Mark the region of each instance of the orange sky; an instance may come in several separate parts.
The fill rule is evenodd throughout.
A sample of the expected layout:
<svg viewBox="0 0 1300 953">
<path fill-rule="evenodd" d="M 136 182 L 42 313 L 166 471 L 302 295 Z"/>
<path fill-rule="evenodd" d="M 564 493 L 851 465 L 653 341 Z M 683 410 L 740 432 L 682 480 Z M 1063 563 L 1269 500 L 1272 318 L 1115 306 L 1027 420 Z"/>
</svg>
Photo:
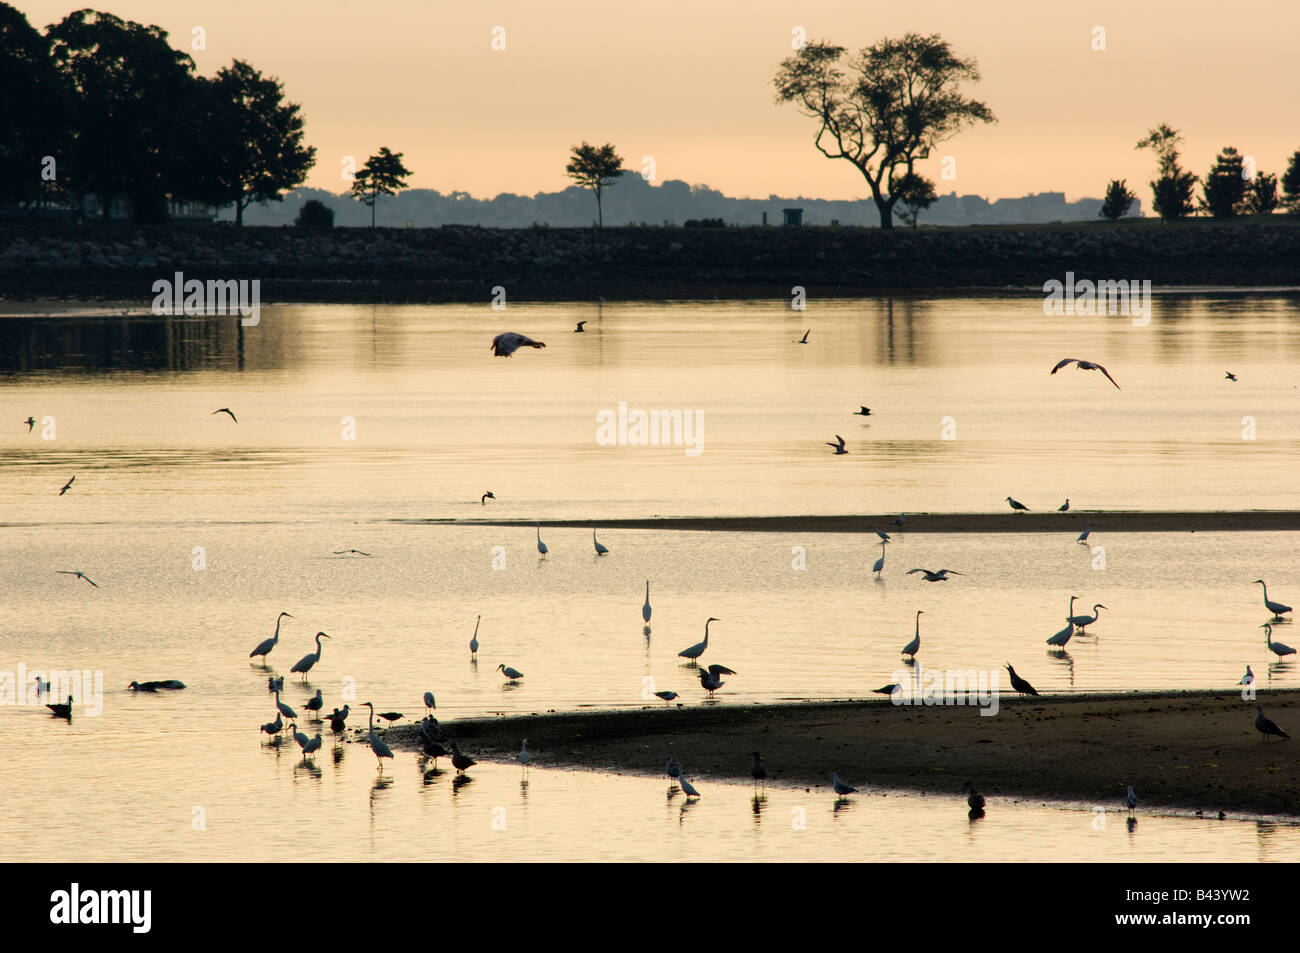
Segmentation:
<svg viewBox="0 0 1300 953">
<path fill-rule="evenodd" d="M 188 49 L 194 25 L 206 29 L 206 51 L 190 51 L 206 76 L 237 56 L 284 81 L 290 99 L 303 105 L 308 141 L 319 150 L 309 185 L 340 191 L 342 156 L 364 158 L 383 145 L 404 153 L 413 187 L 468 191 L 478 197 L 564 188 L 568 148 L 582 140 L 614 143 L 630 168 L 652 154 L 659 181 L 676 177 L 736 196 L 866 197 L 865 182 L 848 162 L 826 160 L 811 146 L 815 123 L 773 100 L 772 76 L 791 49 L 792 28 L 854 49 L 909 31 L 941 33 L 961 55 L 977 58 L 984 80 L 966 93 L 989 103 L 1000 123 L 961 133 L 940 150 L 956 158 L 956 181 L 941 181 L 937 159 L 920 167 L 940 190 L 1000 197 L 1050 190 L 1099 197 L 1110 177 L 1125 178 L 1148 210 L 1155 157 L 1132 148 L 1146 130 L 1164 120 L 1184 132 L 1184 165 L 1203 175 L 1221 146 L 1234 145 L 1266 171 L 1282 172 L 1286 158 L 1300 147 L 1300 99 L 1294 78 L 1300 1 L 1273 0 L 1226 6 L 1219 0 L 988 0 L 918 0 L 888 4 L 863 0 L 714 0 L 613 3 L 603 0 L 510 0 L 456 4 L 411 0 L 371 3 L 289 0 L 111 0 L 97 8 L 168 30 L 174 45 Z M 39 30 L 83 4 L 22 0 L 15 4 Z M 505 26 L 506 50 L 491 50 L 493 26 Z M 1106 51 L 1090 49 L 1095 26 L 1106 29 Z"/>
</svg>

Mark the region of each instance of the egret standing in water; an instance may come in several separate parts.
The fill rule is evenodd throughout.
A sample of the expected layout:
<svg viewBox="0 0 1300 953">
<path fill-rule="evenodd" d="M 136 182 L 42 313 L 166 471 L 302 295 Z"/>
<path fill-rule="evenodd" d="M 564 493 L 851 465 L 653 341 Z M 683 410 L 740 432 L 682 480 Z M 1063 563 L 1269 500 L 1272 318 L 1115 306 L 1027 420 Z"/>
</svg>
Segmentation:
<svg viewBox="0 0 1300 953">
<path fill-rule="evenodd" d="M 369 718 L 369 745 L 376 756 L 379 771 L 382 775 L 382 758 L 394 759 L 394 755 L 389 746 L 376 734 L 374 726 L 374 705 L 367 701 L 364 705 L 370 709 Z"/>
<path fill-rule="evenodd" d="M 703 641 L 687 648 L 678 653 L 678 656 L 685 658 L 694 662 L 707 650 L 709 635 L 709 626 L 712 621 L 722 621 L 711 616 L 706 622 L 706 628 L 705 637 Z"/>
<path fill-rule="evenodd" d="M 1266 643 L 1269 650 L 1273 652 L 1280 658 L 1290 654 L 1296 654 L 1296 649 L 1282 643 L 1273 641 L 1271 637 L 1272 626 L 1268 622 L 1260 626 L 1266 629 Z"/>
<path fill-rule="evenodd" d="M 1086 634 L 1086 627 L 1096 622 L 1099 618 L 1099 609 L 1104 608 L 1109 608 L 1096 603 L 1093 607 L 1093 615 L 1072 616 L 1070 620 L 1080 630 L 1080 634 Z"/>
<path fill-rule="evenodd" d="M 766 772 L 761 762 L 761 757 L 759 751 L 755 751 L 750 753 L 753 760 L 750 771 L 756 788 L 761 781 L 765 789 Z"/>
<path fill-rule="evenodd" d="M 540 539 L 540 523 L 536 523 L 537 531 L 537 547 L 538 551 L 541 556 L 546 556 L 548 552 L 548 548 Z"/>
<path fill-rule="evenodd" d="M 477 633 L 481 619 L 481 614 L 477 616 L 475 630 L 470 643 L 471 655 L 471 659 L 476 661 L 476 656 L 479 646 L 479 642 L 477 639 Z"/>
<path fill-rule="evenodd" d="M 596 532 L 593 526 L 593 542 L 596 554 L 600 556 L 607 554 L 610 551 L 596 540 Z"/>
<path fill-rule="evenodd" d="M 526 770 L 530 764 L 531 760 L 531 756 L 527 748 L 527 740 L 525 737 L 522 741 L 522 748 L 517 757 L 522 766 Z"/>
<path fill-rule="evenodd" d="M 1263 587 L 1264 603 L 1267 609 L 1273 613 L 1275 619 L 1279 619 L 1285 613 L 1292 612 L 1292 607 L 1276 602 L 1270 601 L 1267 596 L 1267 587 L 1263 580 L 1254 580 Z"/>
<path fill-rule="evenodd" d="M 1138 802 L 1133 785 L 1128 785 L 1127 787 L 1126 804 L 1129 811 L 1131 811 L 1136 808 Z"/>
<path fill-rule="evenodd" d="M 652 613 L 652 608 L 650 603 L 649 590 L 649 582 L 647 579 L 646 584 L 646 591 L 645 602 L 642 611 L 644 626 L 644 634 L 649 634 L 650 630 L 649 624 Z"/>
<path fill-rule="evenodd" d="M 436 699 L 432 692 L 425 691 L 423 699 L 427 712 L 436 709 Z"/>
<path fill-rule="evenodd" d="M 298 717 L 296 711 L 288 705 L 280 701 L 280 693 L 277 689 L 275 693 L 275 702 L 277 710 L 286 718 L 292 720 Z"/>
<path fill-rule="evenodd" d="M 497 667 L 503 674 L 508 681 L 512 683 L 525 676 L 520 672 L 512 667 L 507 666 L 502 663 Z"/>
<path fill-rule="evenodd" d="M 332 638 L 323 632 L 318 632 L 315 638 L 316 648 L 316 652 L 307 654 L 291 667 L 291 673 L 301 673 L 305 682 L 309 671 L 320 659 L 322 650 L 320 638 Z"/>
<path fill-rule="evenodd" d="M 263 659 L 264 667 L 266 663 L 266 657 L 278 643 L 280 632 L 280 627 L 284 617 L 294 618 L 289 613 L 285 612 L 281 612 L 277 620 L 274 636 L 265 640 L 257 645 L 249 654 L 250 658 L 255 657 L 260 655 Z"/>
<path fill-rule="evenodd" d="M 886 543 L 882 540 L 881 545 L 882 555 L 875 561 L 872 572 L 879 575 L 883 569 L 885 562 L 885 549 Z"/>
<path fill-rule="evenodd" d="M 1064 647 L 1069 641 L 1074 633 L 1074 622 L 1071 620 L 1067 620 L 1067 626 L 1046 640 L 1047 644 L 1059 647 Z"/>
<path fill-rule="evenodd" d="M 914 639 L 907 644 L 902 650 L 902 654 L 910 656 L 914 660 L 916 654 L 919 650 L 921 643 L 919 633 L 919 617 L 922 611 L 918 610 L 916 615 L 915 626 L 916 626 Z"/>
</svg>

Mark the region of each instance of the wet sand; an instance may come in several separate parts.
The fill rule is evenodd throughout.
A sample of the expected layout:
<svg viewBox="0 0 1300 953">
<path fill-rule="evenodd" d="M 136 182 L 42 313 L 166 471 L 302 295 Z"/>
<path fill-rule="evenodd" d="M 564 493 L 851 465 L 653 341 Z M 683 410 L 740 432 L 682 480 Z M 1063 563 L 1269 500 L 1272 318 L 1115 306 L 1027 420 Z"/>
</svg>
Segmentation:
<svg viewBox="0 0 1300 953">
<path fill-rule="evenodd" d="M 850 784 L 956 795 L 968 778 L 986 795 L 1051 798 L 1119 808 L 1129 783 L 1135 786 L 1142 806 L 1234 813 L 1300 815 L 1300 738 L 1267 740 L 1254 728 L 1255 706 L 1236 691 L 1001 697 L 998 715 L 981 716 L 975 707 L 896 706 L 887 698 L 858 701 L 737 706 L 725 704 L 506 717 L 445 722 L 442 731 L 475 758 L 512 759 L 526 736 L 536 766 L 574 766 L 628 773 L 662 774 L 666 754 L 682 760 L 696 784 L 711 778 L 749 779 L 750 751 L 761 751 L 770 781 L 828 792 L 832 769 Z M 1266 715 L 1293 736 L 1300 734 L 1300 689 L 1261 694 Z M 393 748 L 415 749 L 415 727 L 391 729 L 385 736 Z"/>
<path fill-rule="evenodd" d="M 1074 510 L 1065 512 L 907 514 L 903 528 L 891 525 L 899 514 L 736 517 L 675 517 L 591 520 L 540 520 L 545 525 L 554 528 L 675 530 L 679 531 L 869 533 L 873 526 L 888 533 L 972 533 L 1055 532 L 1079 535 L 1090 522 L 1093 533 L 1128 532 L 1300 531 L 1300 511 L 1221 511 L 1135 512 Z M 409 524 L 533 527 L 537 520 L 474 519 L 470 520 L 427 519 L 391 521 Z"/>
</svg>

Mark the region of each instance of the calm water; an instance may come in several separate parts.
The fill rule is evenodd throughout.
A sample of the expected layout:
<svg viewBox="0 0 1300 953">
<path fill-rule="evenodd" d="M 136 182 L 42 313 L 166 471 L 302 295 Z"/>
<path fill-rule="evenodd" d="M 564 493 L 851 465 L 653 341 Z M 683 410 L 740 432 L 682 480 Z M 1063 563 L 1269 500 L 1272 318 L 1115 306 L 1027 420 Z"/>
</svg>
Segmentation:
<svg viewBox="0 0 1300 953">
<path fill-rule="evenodd" d="M 1149 327 L 1116 318 L 1044 318 L 1039 298 L 813 303 L 798 316 L 774 303 L 472 307 L 264 306 L 259 326 L 240 329 L 235 319 L 0 318 L 0 403 L 13 423 L 0 438 L 0 583 L 2 667 L 102 669 L 104 714 L 58 724 L 33 707 L 0 707 L 0 746 L 9 764 L 34 764 L 68 782 L 33 802 L 14 773 L 1 783 L 0 844 L 11 857 L 250 859 L 997 859 L 996 843 L 1010 834 L 1042 846 L 1042 858 L 1300 860 L 1300 834 L 1291 826 L 1144 816 L 1131 833 L 1118 818 L 1097 832 L 1087 805 L 1045 807 L 991 799 L 988 817 L 971 825 L 960 800 L 870 792 L 837 812 L 827 792 L 770 787 L 756 815 L 748 786 L 695 778 L 705 797 L 685 807 L 661 780 L 546 769 L 543 750 L 523 787 L 518 766 L 480 765 L 459 789 L 447 774 L 424 783 L 412 755 L 400 755 L 379 788 L 370 751 L 328 739 L 313 771 L 288 747 L 263 745 L 256 726 L 274 716 L 264 672 L 246 659 L 283 609 L 292 613 L 270 663 L 281 672 L 330 633 L 312 681 L 333 708 L 350 679 L 360 700 L 418 716 L 426 688 L 438 694 L 440 717 L 641 705 L 646 691 L 671 687 L 690 705 L 706 697 L 675 653 L 702 638 L 704 618 L 716 615 L 706 659 L 734 668 L 716 703 L 859 696 L 912 670 L 900 663 L 920 608 L 923 668 L 995 669 L 1007 658 L 1042 691 L 1233 686 L 1250 663 L 1266 688 L 1300 685 L 1295 663 L 1269 663 L 1257 577 L 1284 603 L 1300 599 L 1300 559 L 1293 534 L 1109 534 L 1076 546 L 1074 535 L 897 535 L 879 581 L 869 571 L 880 549 L 850 535 L 603 532 L 610 556 L 596 558 L 588 530 L 542 528 L 551 555 L 540 561 L 531 529 L 403 523 L 424 517 L 599 518 L 618 516 L 1000 510 L 1008 493 L 1034 507 L 1191 509 L 1300 507 L 1299 298 L 1277 294 L 1159 298 Z M 596 413 L 638 407 L 703 413 L 703 452 L 597 444 Z M 1043 641 L 1060 628 L 1071 594 L 1078 614 L 1105 603 L 1095 634 L 1051 655 Z M 547 348 L 494 359 L 487 344 L 507 328 L 547 341 Z M 191 687 L 176 696 L 130 695 L 127 681 L 176 676 Z M 1046 372 L 1064 355 L 1101 360 L 1124 389 L 1095 374 Z M 905 574 L 914 565 L 969 573 L 936 585 Z M 640 619 L 646 579 L 655 613 L 647 639 Z M 480 613 L 480 662 L 471 665 L 467 643 Z M 498 662 L 527 673 L 519 686 L 503 685 Z M 844 765 L 840 773 L 869 786 L 869 766 Z M 852 453 L 836 458 L 823 443 L 843 434 Z M 299 709 L 311 692 L 295 685 L 285 699 Z M 54 569 L 84 569 L 100 590 Z"/>
</svg>

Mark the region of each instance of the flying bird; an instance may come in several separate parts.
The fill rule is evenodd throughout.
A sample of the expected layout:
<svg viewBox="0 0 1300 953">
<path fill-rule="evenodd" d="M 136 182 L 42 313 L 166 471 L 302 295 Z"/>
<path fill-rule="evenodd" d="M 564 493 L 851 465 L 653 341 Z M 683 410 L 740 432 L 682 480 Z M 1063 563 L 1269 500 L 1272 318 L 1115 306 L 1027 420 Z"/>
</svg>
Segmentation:
<svg viewBox="0 0 1300 953">
<path fill-rule="evenodd" d="M 1225 379 L 1232 381 L 1237 381 L 1237 376 L 1229 371 L 1225 371 Z"/>
<path fill-rule="evenodd" d="M 1008 496 L 1006 499 L 1013 511 L 1029 511 L 1028 507 Z"/>
<path fill-rule="evenodd" d="M 934 572 L 921 568 L 910 569 L 907 574 L 913 574 L 919 572 L 924 573 L 924 580 L 930 582 L 947 581 L 949 574 L 962 575 L 966 575 L 957 571 L 942 569 Z"/>
<path fill-rule="evenodd" d="M 872 415 L 870 409 L 865 406 L 860 405 L 860 410 L 853 413 L 855 415 L 868 416 Z"/>
<path fill-rule="evenodd" d="M 78 578 L 83 579 L 95 587 L 99 588 L 98 584 L 96 583 L 88 576 L 83 572 L 79 571 L 68 571 L 58 570 L 57 573 L 73 575 Z"/>
<path fill-rule="evenodd" d="M 845 441 L 843 437 L 839 435 L 836 435 L 838 443 L 828 442 L 826 445 L 836 448 L 834 452 L 838 455 L 848 454 L 846 453 L 850 452 L 845 449 Z"/>
<path fill-rule="evenodd" d="M 792 342 L 794 343 L 808 344 L 808 338 L 811 329 L 808 329 L 800 340 L 794 341 Z"/>
<path fill-rule="evenodd" d="M 1004 664 L 1009 673 L 1012 687 L 1016 692 L 1037 696 L 1040 695 L 1028 681 L 1018 676 L 1014 669 L 1008 662 Z"/>
<path fill-rule="evenodd" d="M 485 506 L 486 499 L 491 498 L 495 500 L 496 498 L 493 492 L 489 490 L 484 493 L 481 498 L 481 504 Z"/>
<path fill-rule="evenodd" d="M 235 423 L 239 423 L 234 413 L 228 408 L 221 408 L 213 412 L 209 415 L 214 415 L 222 413 L 228 414 Z"/>
<path fill-rule="evenodd" d="M 61 489 L 59 493 L 60 496 L 64 495 L 71 487 L 76 478 L 74 474 Z"/>
<path fill-rule="evenodd" d="M 505 332 L 494 337 L 491 348 L 495 356 L 509 357 L 521 347 L 543 348 L 547 345 L 543 342 L 535 341 L 529 337 L 513 332 Z"/>
<path fill-rule="evenodd" d="M 1080 370 L 1100 370 L 1117 389 L 1121 389 L 1108 372 L 1102 365 L 1092 362 L 1080 359 L 1063 359 L 1052 369 L 1051 374 L 1055 374 L 1062 368 L 1072 363 L 1076 363 Z"/>
<path fill-rule="evenodd" d="M 333 551 L 333 554 L 339 555 L 346 554 L 355 554 L 365 556 L 372 556 L 369 553 L 353 549 L 338 551 Z"/>
<path fill-rule="evenodd" d="M 583 319 L 582 321 L 578 321 L 574 333 L 584 333 L 584 326 L 587 321 Z"/>
<path fill-rule="evenodd" d="M 36 422 L 35 417 L 30 416 L 23 422 L 27 424 L 30 434 L 33 429 Z"/>
</svg>

